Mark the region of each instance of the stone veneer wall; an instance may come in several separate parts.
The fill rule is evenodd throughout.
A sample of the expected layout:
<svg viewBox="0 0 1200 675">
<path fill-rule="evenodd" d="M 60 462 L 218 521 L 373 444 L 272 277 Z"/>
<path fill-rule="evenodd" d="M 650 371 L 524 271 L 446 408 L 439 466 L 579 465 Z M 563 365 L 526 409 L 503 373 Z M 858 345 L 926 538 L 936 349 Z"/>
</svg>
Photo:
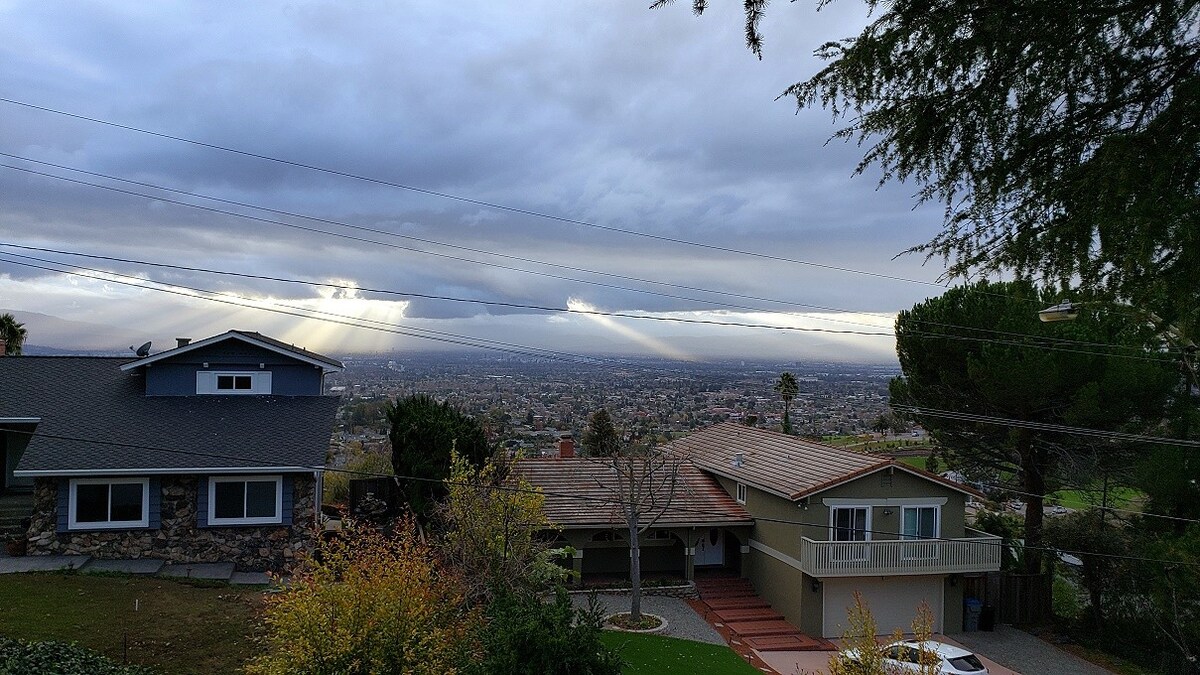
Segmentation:
<svg viewBox="0 0 1200 675">
<path fill-rule="evenodd" d="M 234 562 L 242 570 L 287 571 L 295 564 L 298 554 L 311 550 L 316 534 L 314 522 L 314 477 L 309 474 L 292 474 L 293 496 L 292 526 L 201 527 L 197 526 L 198 488 L 201 476 L 196 475 L 160 476 L 161 502 L 161 528 L 155 529 L 121 530 L 98 530 L 57 532 L 58 479 L 39 478 L 35 481 L 33 514 L 28 536 L 29 555 L 86 555 L 103 559 L 127 559 L 152 558 L 181 563 Z"/>
</svg>

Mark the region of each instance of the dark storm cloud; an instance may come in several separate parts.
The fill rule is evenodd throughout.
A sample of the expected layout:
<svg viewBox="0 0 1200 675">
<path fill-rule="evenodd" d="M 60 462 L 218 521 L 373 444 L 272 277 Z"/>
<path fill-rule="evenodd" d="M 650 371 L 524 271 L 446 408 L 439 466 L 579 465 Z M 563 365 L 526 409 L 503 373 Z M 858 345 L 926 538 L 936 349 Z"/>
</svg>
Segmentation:
<svg viewBox="0 0 1200 675">
<path fill-rule="evenodd" d="M 6 97 L 278 158 L 619 228 L 906 277 L 936 278 L 919 258 L 891 256 L 934 235 L 939 219 L 935 209 L 913 210 L 909 186 L 875 187 L 876 176 L 850 177 L 861 149 L 827 141 L 835 127 L 824 110 L 796 111 L 793 102 L 774 97 L 819 66 L 810 51 L 824 41 L 851 34 L 864 19 L 860 6 L 780 6 L 767 19 L 767 57 L 760 62 L 742 47 L 740 11 L 733 3 L 697 20 L 682 6 L 651 12 L 642 3 L 546 2 L 501 6 L 490 3 L 258 3 L 219 7 L 203 3 L 9 3 L 0 10 L 0 80 Z M 0 168 L 0 240 L 312 281 L 350 280 L 362 287 L 550 306 L 575 298 L 613 311 L 698 311 L 732 305 L 792 311 L 815 305 L 858 311 L 896 310 L 937 291 L 928 287 L 657 241 L 430 196 L 0 103 L 0 152 L 474 249 L 580 268 L 574 271 L 120 185 L 161 199 L 122 195 Z M 197 272 L 158 272 L 113 263 L 107 268 L 220 291 L 305 299 L 321 295 L 314 287 L 216 277 Z M 531 315 L 529 331 L 518 330 L 512 309 L 413 298 L 405 315 L 433 321 L 495 317 L 497 330 L 538 336 L 544 316 Z M 189 201 L 387 244 L 326 235 L 169 204 L 166 199 Z M 0 275 L 26 280 L 31 272 L 0 263 Z M 30 165 L 22 165 L 91 182 L 106 181 Z"/>
</svg>

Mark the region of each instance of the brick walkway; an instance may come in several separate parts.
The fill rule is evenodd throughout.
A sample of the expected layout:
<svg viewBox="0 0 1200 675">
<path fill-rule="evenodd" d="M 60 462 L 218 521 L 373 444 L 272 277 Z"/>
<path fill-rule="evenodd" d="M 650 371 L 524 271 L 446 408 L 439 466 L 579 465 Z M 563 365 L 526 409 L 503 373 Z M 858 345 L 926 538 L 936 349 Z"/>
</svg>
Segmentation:
<svg viewBox="0 0 1200 675">
<path fill-rule="evenodd" d="M 764 600 L 759 597 L 748 580 L 730 576 L 712 576 L 696 578 L 696 586 L 700 599 L 689 602 L 726 640 L 734 650 L 763 672 L 776 672 L 755 652 L 788 651 L 817 651 L 835 649 L 834 645 L 823 639 L 809 637 L 788 622 Z"/>
</svg>

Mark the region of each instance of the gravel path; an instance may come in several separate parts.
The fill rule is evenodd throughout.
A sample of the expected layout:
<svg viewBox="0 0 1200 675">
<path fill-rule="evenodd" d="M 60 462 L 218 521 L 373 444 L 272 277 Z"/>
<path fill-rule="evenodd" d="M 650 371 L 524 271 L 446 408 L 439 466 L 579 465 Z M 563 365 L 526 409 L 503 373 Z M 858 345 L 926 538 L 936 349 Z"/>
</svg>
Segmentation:
<svg viewBox="0 0 1200 675">
<path fill-rule="evenodd" d="M 667 597 L 643 595 L 642 600 L 642 611 L 664 617 L 668 622 L 668 629 L 662 635 L 706 643 L 722 645 L 726 644 L 720 635 L 682 599 Z M 597 594 L 607 613 L 628 612 L 630 604 L 630 595 L 626 593 L 601 593 Z M 587 593 L 578 593 L 571 596 L 572 601 L 577 607 L 587 607 L 588 597 Z"/>
<path fill-rule="evenodd" d="M 1111 671 L 1086 661 L 1028 633 L 1005 625 L 997 625 L 993 632 L 968 632 L 952 634 L 952 638 L 970 649 L 1019 672 L 1034 675 L 1049 673 L 1057 675 L 1111 675 Z"/>
</svg>

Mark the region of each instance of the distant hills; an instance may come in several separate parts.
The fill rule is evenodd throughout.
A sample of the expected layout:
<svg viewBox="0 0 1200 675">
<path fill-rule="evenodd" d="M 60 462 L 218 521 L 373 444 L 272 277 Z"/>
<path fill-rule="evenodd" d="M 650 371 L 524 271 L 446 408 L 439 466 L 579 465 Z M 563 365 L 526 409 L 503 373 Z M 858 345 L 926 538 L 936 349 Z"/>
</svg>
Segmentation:
<svg viewBox="0 0 1200 675">
<path fill-rule="evenodd" d="M 143 342 L 135 329 L 121 330 L 108 326 L 63 319 L 53 316 L 25 310 L 0 308 L 0 314 L 10 313 L 23 324 L 28 334 L 23 352 L 29 355 L 58 355 L 69 354 L 102 355 L 116 354 L 125 355 L 129 353 L 128 345 Z"/>
</svg>

